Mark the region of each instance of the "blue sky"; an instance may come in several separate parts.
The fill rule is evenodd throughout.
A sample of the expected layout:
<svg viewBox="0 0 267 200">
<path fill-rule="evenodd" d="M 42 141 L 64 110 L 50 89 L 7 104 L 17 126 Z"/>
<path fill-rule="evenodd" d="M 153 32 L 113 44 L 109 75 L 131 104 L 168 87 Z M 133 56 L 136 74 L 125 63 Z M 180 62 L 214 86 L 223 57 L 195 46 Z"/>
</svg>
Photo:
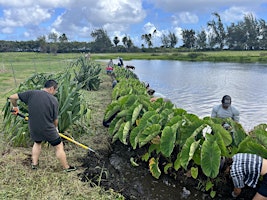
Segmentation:
<svg viewBox="0 0 267 200">
<path fill-rule="evenodd" d="M 126 35 L 130 37 L 136 46 L 140 46 L 145 42 L 141 40 L 141 34 L 152 33 L 156 28 L 157 32 L 153 37 L 153 46 L 161 46 L 161 36 L 170 32 L 175 33 L 178 39 L 180 45 L 182 42 L 181 31 L 184 29 L 193 29 L 196 31 L 206 30 L 208 32 L 207 22 L 214 19 L 213 12 L 217 12 L 221 17 L 222 21 L 225 25 L 242 20 L 246 14 L 252 14 L 257 19 L 263 19 L 267 22 L 267 0 L 261 0 L 185 0 L 93 0 L 4 0 L 0 0 L 0 40 L 12 40 L 16 41 L 35 40 L 39 37 L 54 32 L 60 35 L 65 33 L 70 41 L 84 41 L 88 42 L 93 41 L 89 34 L 94 30 L 100 28 L 104 28 L 112 40 L 117 35 L 120 39 Z"/>
</svg>

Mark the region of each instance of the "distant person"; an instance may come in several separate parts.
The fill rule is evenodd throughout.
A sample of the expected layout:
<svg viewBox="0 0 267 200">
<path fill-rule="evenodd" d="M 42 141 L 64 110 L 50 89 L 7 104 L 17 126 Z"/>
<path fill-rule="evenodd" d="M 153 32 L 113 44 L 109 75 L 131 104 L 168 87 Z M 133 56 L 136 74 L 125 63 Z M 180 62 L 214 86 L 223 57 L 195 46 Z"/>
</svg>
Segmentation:
<svg viewBox="0 0 267 200">
<path fill-rule="evenodd" d="M 113 65 L 113 61 L 111 58 L 110 61 L 108 63 L 106 70 L 107 74 L 111 74 L 113 71 L 114 63 Z"/>
<path fill-rule="evenodd" d="M 117 85 L 118 81 L 117 81 L 115 73 L 111 73 L 112 83 L 112 88 L 113 88 Z"/>
<path fill-rule="evenodd" d="M 85 59 L 90 60 L 90 53 L 91 52 L 85 54 Z"/>
<path fill-rule="evenodd" d="M 16 115 L 20 112 L 17 104 L 17 100 L 21 100 L 23 102 L 28 105 L 29 119 L 28 124 L 30 132 L 30 136 L 34 143 L 32 149 L 32 169 L 37 169 L 39 165 L 39 158 L 41 151 L 42 144 L 41 146 L 42 141 L 46 141 L 50 143 L 55 148 L 56 156 L 59 160 L 64 170 L 68 172 L 76 170 L 76 168 L 68 164 L 65 153 L 63 144 L 59 135 L 58 130 L 58 101 L 54 95 L 56 94 L 58 86 L 57 82 L 54 80 L 47 80 L 42 90 L 31 90 L 11 95 L 9 98 L 13 106 L 13 114 Z"/>
<path fill-rule="evenodd" d="M 111 58 L 108 63 L 108 67 L 112 67 L 113 68 L 114 67 L 113 60 Z"/>
<path fill-rule="evenodd" d="M 221 104 L 213 107 L 211 115 L 212 118 L 223 118 L 221 119 L 228 118 L 232 118 L 234 121 L 239 122 L 239 112 L 236 108 L 231 105 L 231 97 L 229 95 L 224 95 L 221 101 Z"/>
<path fill-rule="evenodd" d="M 123 61 L 121 57 L 117 58 L 119 59 L 118 65 L 119 67 L 123 67 L 124 66 Z"/>
<path fill-rule="evenodd" d="M 234 185 L 234 189 L 231 195 L 235 198 L 239 196 L 241 192 L 242 188 L 244 188 L 246 184 L 250 187 L 256 188 L 257 184 L 261 175 L 263 177 L 261 185 L 253 199 L 254 200 L 267 200 L 267 160 L 259 156 L 254 154 L 243 153 L 239 153 L 235 155 L 234 155 L 232 159 L 232 164 L 230 168 L 230 174 Z"/>
</svg>

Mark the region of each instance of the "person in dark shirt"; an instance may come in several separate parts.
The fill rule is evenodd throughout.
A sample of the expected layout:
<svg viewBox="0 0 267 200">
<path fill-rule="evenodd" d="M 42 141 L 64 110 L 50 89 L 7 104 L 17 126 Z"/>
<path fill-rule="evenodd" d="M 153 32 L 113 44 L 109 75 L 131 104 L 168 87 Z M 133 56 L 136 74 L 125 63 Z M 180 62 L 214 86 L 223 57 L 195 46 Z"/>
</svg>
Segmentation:
<svg viewBox="0 0 267 200">
<path fill-rule="evenodd" d="M 60 137 L 58 133 L 58 101 L 55 96 L 57 89 L 58 85 L 55 80 L 47 80 L 42 90 L 30 90 L 25 92 L 13 94 L 9 98 L 13 106 L 13 114 L 18 114 L 19 110 L 17 103 L 17 100 L 21 100 L 23 102 L 28 106 L 29 118 L 28 122 L 31 139 L 35 142 L 32 148 L 32 169 L 37 169 L 39 162 L 38 162 L 41 151 L 41 142 L 46 141 L 55 147 L 56 155 L 60 162 L 64 170 L 68 172 L 76 170 L 76 168 L 68 164 L 65 153 L 63 144 Z"/>
</svg>

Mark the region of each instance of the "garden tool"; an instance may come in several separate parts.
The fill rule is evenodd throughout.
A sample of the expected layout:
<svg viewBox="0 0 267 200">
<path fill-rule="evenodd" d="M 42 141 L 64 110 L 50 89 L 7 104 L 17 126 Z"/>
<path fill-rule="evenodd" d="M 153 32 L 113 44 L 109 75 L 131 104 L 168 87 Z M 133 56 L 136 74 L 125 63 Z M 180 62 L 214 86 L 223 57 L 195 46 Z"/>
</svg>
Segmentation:
<svg viewBox="0 0 267 200">
<path fill-rule="evenodd" d="M 96 151 L 90 148 L 85 145 L 80 143 L 69 137 L 61 133 L 59 133 L 60 137 L 61 137 L 79 146 L 92 152 L 96 154 L 97 155 Z M 28 121 L 28 117 L 20 113 L 17 113 L 17 115 L 23 118 L 24 118 L 25 121 Z M 14 112 L 14 110 L 11 110 L 11 112 Z"/>
</svg>

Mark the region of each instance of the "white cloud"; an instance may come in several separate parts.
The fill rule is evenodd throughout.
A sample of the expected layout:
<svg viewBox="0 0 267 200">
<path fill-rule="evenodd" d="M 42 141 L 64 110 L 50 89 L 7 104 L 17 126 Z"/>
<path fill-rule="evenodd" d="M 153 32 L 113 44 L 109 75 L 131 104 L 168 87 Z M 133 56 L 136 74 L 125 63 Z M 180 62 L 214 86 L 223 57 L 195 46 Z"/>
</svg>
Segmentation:
<svg viewBox="0 0 267 200">
<path fill-rule="evenodd" d="M 92 30 L 99 28 L 103 28 L 109 33 L 113 36 L 115 32 L 126 32 L 130 25 L 140 22 L 142 22 L 146 15 L 144 11 L 140 0 L 136 1 L 118 0 L 114 1 L 112 4 L 105 0 L 94 2 L 94 6 L 92 6 L 92 2 L 84 1 L 82 5 L 76 5 L 62 13 L 52 25 L 52 27 L 56 28 L 58 31 L 66 33 L 72 37 L 70 38 L 81 37 L 90 38 L 90 34 Z"/>
<path fill-rule="evenodd" d="M 13 9 L 3 10 L 4 14 L 2 18 L 0 18 L 0 26 L 3 27 L 19 27 L 29 25 L 37 25 L 42 22 L 50 18 L 52 16 L 51 15 L 47 9 L 43 9 L 38 6 L 34 7 L 21 9 Z"/>
<path fill-rule="evenodd" d="M 188 23 L 186 24 L 191 23 L 192 23 L 194 24 L 198 22 L 198 18 L 197 15 L 193 14 L 189 12 L 183 12 L 179 14 L 179 17 L 182 23 Z"/>
<path fill-rule="evenodd" d="M 234 6 L 232 7 L 231 7 L 222 12 L 220 16 L 221 16 L 222 20 L 223 21 L 227 22 L 240 21 L 244 19 L 244 15 L 251 13 L 252 12 L 247 11 L 247 9 L 243 7 L 238 7 Z"/>
</svg>

